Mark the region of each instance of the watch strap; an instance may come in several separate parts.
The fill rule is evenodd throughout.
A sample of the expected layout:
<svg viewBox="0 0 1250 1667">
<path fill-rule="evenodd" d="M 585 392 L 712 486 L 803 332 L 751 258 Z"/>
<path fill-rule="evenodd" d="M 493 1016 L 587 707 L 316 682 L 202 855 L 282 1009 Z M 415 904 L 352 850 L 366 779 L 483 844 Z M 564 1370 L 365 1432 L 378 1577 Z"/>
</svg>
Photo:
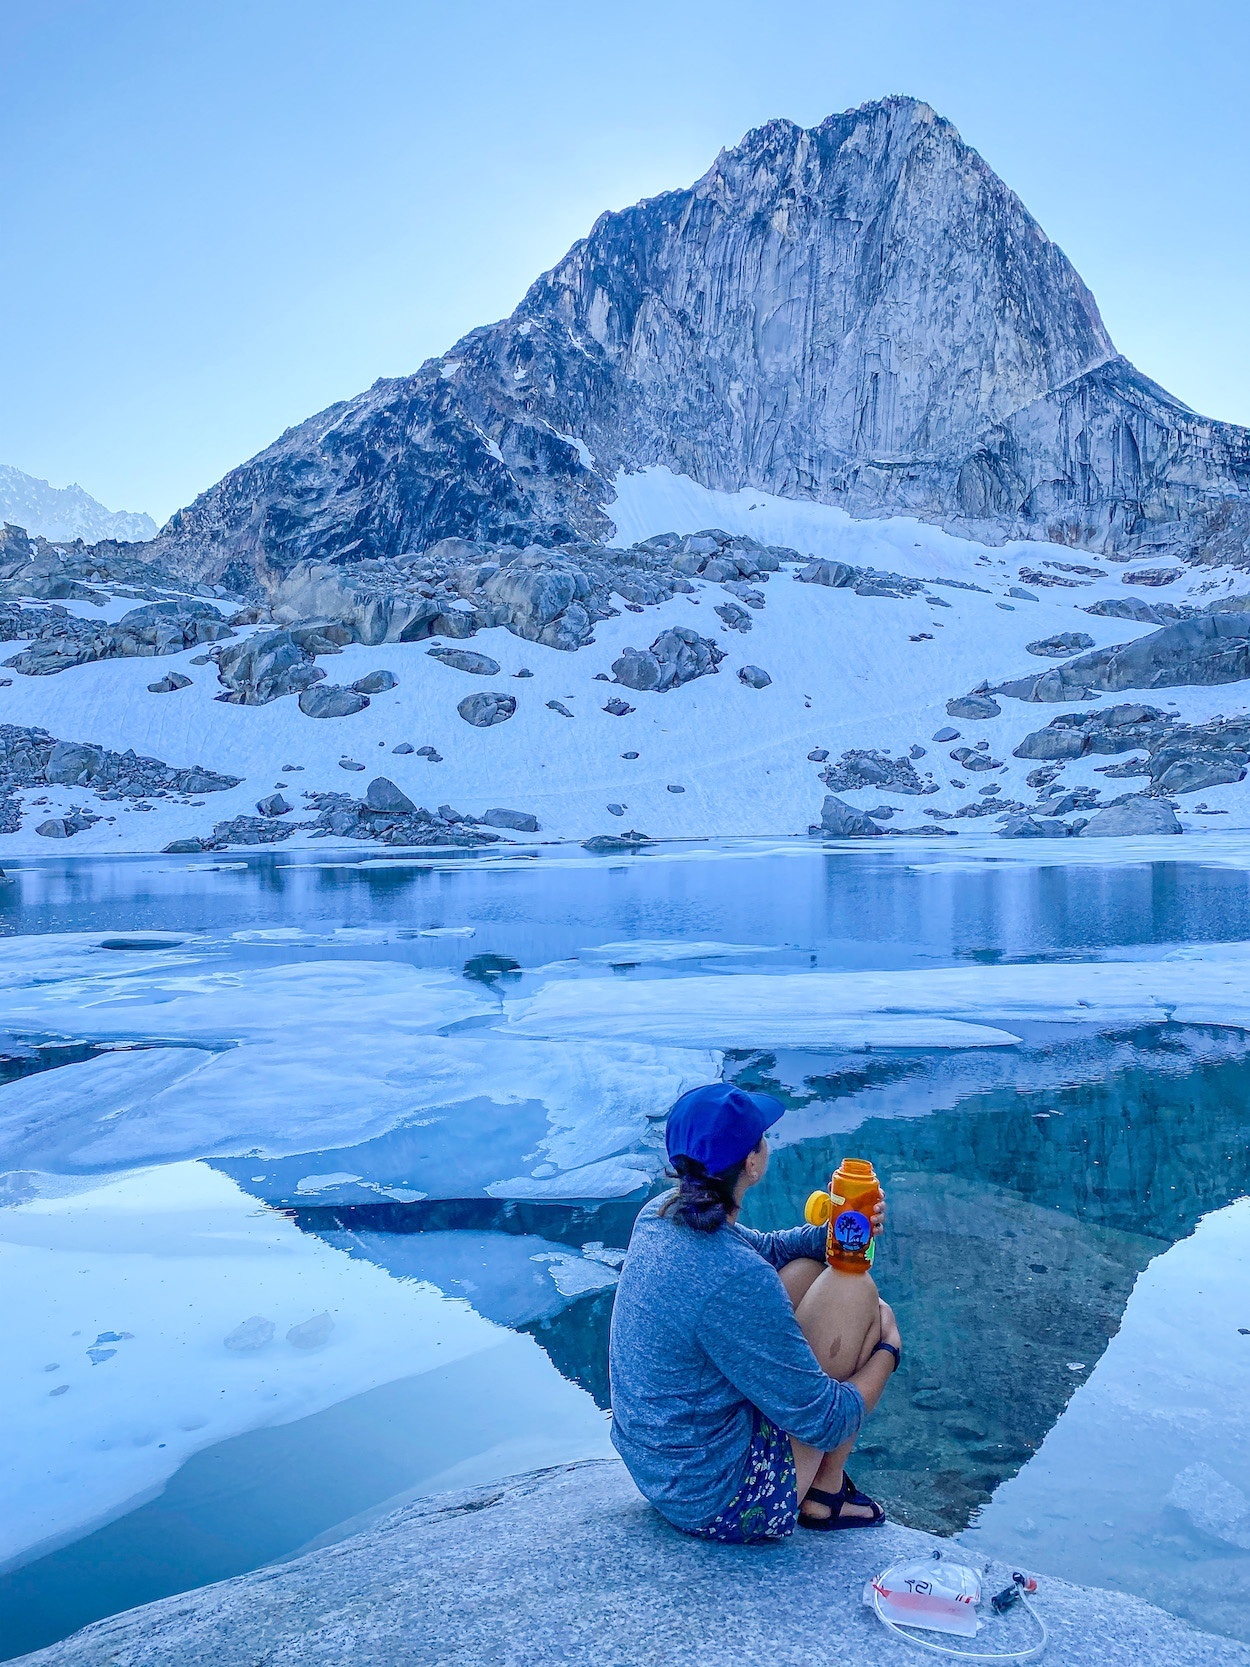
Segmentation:
<svg viewBox="0 0 1250 1667">
<path fill-rule="evenodd" d="M 870 1353 L 874 1355 L 880 1351 L 888 1352 L 893 1358 L 894 1365 L 892 1370 L 897 1370 L 901 1362 L 901 1352 L 898 1347 L 883 1341 L 879 1341 Z"/>
</svg>

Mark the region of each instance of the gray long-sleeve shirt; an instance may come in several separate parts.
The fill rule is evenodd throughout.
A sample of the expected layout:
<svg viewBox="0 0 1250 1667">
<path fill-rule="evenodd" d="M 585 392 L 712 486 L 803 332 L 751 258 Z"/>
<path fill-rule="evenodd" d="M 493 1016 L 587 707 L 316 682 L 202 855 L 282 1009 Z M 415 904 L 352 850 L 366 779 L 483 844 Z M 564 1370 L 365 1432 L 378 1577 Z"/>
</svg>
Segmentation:
<svg viewBox="0 0 1250 1667">
<path fill-rule="evenodd" d="M 825 1229 L 805 1227 L 767 1234 L 734 1225 L 706 1234 L 659 1215 L 659 1199 L 651 1201 L 637 1218 L 616 1294 L 611 1327 L 610 1369 L 614 1443 L 641 1492 L 678 1528 L 705 1526 L 730 1503 L 745 1471 L 755 1407 L 784 1432 L 827 1452 L 856 1435 L 866 1411 L 858 1390 L 826 1376 L 802 1333 L 777 1270 L 801 1256 L 824 1261 Z"/>
</svg>

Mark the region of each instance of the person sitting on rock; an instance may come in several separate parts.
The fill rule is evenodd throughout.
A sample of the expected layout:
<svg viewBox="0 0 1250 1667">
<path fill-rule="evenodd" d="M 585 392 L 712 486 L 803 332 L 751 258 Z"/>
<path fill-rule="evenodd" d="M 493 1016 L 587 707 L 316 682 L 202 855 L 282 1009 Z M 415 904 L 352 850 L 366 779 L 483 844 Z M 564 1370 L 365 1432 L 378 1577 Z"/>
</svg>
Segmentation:
<svg viewBox="0 0 1250 1667">
<path fill-rule="evenodd" d="M 770 1153 L 765 1133 L 785 1112 L 778 1100 L 722 1083 L 694 1089 L 678 1099 L 669 1114 L 665 1144 L 680 1185 L 646 1205 L 637 1218 L 616 1292 L 610 1339 L 612 1440 L 640 1491 L 671 1524 L 692 1535 L 733 1544 L 785 1538 L 798 1525 L 820 1531 L 874 1525 L 885 1519 L 881 1506 L 857 1490 L 843 1467 L 867 1413 L 874 1408 L 900 1358 L 901 1339 L 895 1319 L 868 1273 L 847 1276 L 825 1266 L 823 1227 L 803 1227 L 764 1233 L 737 1225 L 744 1194 L 764 1177 Z M 874 1234 L 885 1219 L 883 1203 L 873 1214 Z"/>
</svg>

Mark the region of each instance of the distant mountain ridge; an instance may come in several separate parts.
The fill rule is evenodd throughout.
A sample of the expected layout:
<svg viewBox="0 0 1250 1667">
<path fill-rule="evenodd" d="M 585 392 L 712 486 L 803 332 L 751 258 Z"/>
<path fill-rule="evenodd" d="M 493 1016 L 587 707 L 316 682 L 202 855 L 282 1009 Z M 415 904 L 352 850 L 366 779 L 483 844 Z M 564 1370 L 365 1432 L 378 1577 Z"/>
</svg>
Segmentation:
<svg viewBox="0 0 1250 1667">
<path fill-rule="evenodd" d="M 1118 555 L 1168 553 L 1198 560 L 1242 560 L 1250 546 L 1250 430 L 1197 416 L 1120 357 L 1081 278 L 1013 194 L 948 122 L 914 99 L 890 98 L 828 119 L 812 130 L 773 120 L 721 155 L 696 185 L 603 216 L 559 264 L 536 281 L 510 318 L 472 331 L 444 356 L 308 419 L 171 518 L 152 553 L 195 579 L 253 585 L 310 558 L 343 562 L 425 548 L 448 535 L 519 544 L 609 538 L 617 472 L 660 463 L 715 490 L 750 488 L 839 506 L 860 517 L 909 513 L 978 539 L 1045 538 Z"/>
<path fill-rule="evenodd" d="M 110 511 L 76 484 L 61 489 L 11 466 L 0 465 L 0 523 L 8 522 L 53 542 L 69 542 L 80 538 L 89 544 L 107 540 L 143 542 L 153 539 L 158 525 L 144 512 Z"/>
</svg>

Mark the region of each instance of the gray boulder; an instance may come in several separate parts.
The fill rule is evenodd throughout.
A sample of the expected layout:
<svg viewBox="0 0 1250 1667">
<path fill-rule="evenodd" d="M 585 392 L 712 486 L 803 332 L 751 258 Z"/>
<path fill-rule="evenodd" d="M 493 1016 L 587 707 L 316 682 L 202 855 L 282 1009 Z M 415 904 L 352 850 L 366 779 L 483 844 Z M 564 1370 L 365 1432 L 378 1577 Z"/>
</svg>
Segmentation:
<svg viewBox="0 0 1250 1667">
<path fill-rule="evenodd" d="M 619 835 L 611 834 L 594 836 L 582 842 L 582 847 L 592 853 L 601 854 L 623 853 L 636 850 L 654 843 L 649 837 L 634 830 Z"/>
<path fill-rule="evenodd" d="M 516 701 L 514 697 L 496 692 L 482 692 L 464 698 L 457 704 L 457 710 L 462 719 L 476 727 L 486 728 L 510 719 L 516 711 Z"/>
<path fill-rule="evenodd" d="M 266 817 L 279 817 L 290 813 L 293 807 L 280 792 L 275 792 L 257 801 L 256 808 L 259 814 Z"/>
<path fill-rule="evenodd" d="M 715 642 L 686 627 L 673 627 L 661 633 L 646 652 L 628 648 L 611 666 L 616 680 L 625 686 L 638 691 L 665 692 L 702 676 L 716 673 L 720 662 L 725 658 L 725 651 Z"/>
<path fill-rule="evenodd" d="M 1024 814 L 1011 816 L 998 831 L 1001 837 L 1012 838 L 1068 838 L 1073 831 L 1067 824 L 1055 817 Z"/>
<path fill-rule="evenodd" d="M 398 685 L 398 679 L 391 671 L 383 669 L 371 673 L 354 681 L 350 686 L 354 692 L 367 695 L 371 695 L 391 690 Z"/>
<path fill-rule="evenodd" d="M 1250 756 L 1243 752 L 1224 751 L 1197 753 L 1175 759 L 1154 776 L 1154 787 L 1166 794 L 1184 794 L 1219 785 L 1238 782 L 1245 779 Z"/>
<path fill-rule="evenodd" d="M 568 707 L 558 700 L 553 699 L 545 703 L 547 708 L 567 718 L 571 718 L 575 715 L 570 711 Z"/>
<path fill-rule="evenodd" d="M 519 832 L 534 833 L 540 831 L 540 826 L 536 818 L 531 814 L 507 809 L 498 808 L 488 810 L 481 819 L 484 824 L 493 828 L 508 829 Z"/>
<path fill-rule="evenodd" d="M 1174 622 L 1187 614 L 1174 604 L 1163 602 L 1150 602 L 1138 597 L 1102 599 L 1084 608 L 1085 612 L 1097 616 L 1128 619 L 1137 622 L 1160 625 Z"/>
<path fill-rule="evenodd" d="M 346 687 L 328 684 L 319 684 L 304 689 L 299 696 L 299 708 L 307 716 L 321 719 L 342 717 L 356 714 L 370 705 L 368 696 Z"/>
<path fill-rule="evenodd" d="M 959 739 L 960 732 L 948 726 L 944 726 L 934 733 L 932 740 L 937 743 L 944 743 Z"/>
<path fill-rule="evenodd" d="M 1172 584 L 1184 575 L 1185 568 L 1169 568 L 1137 569 L 1124 572 L 1121 579 L 1124 584 L 1136 584 L 1157 587 Z"/>
<path fill-rule="evenodd" d="M 1094 639 L 1085 632 L 1063 632 L 1026 644 L 1026 652 L 1040 657 L 1061 659 L 1094 646 Z"/>
<path fill-rule="evenodd" d="M 384 777 L 377 777 L 370 782 L 366 791 L 365 802 L 368 809 L 384 813 L 405 814 L 416 812 L 417 806 L 394 782 Z"/>
<path fill-rule="evenodd" d="M 401 742 L 391 749 L 393 755 L 409 755 L 414 753 L 414 748 L 411 743 L 405 742 Z"/>
<path fill-rule="evenodd" d="M 169 672 L 162 678 L 147 685 L 148 692 L 158 693 L 175 692 L 192 685 L 192 680 L 183 674 L 176 672 Z"/>
<path fill-rule="evenodd" d="M 722 620 L 728 628 L 744 633 L 751 630 L 753 623 L 749 613 L 742 607 L 734 603 L 724 603 L 715 607 L 714 611 Z"/>
<path fill-rule="evenodd" d="M 1183 830 L 1172 809 L 1162 801 L 1141 797 L 1132 797 L 1117 805 L 1108 806 L 1095 814 L 1081 831 L 1080 837 L 1181 834 Z"/>
<path fill-rule="evenodd" d="M 218 848 L 233 845 L 253 846 L 280 842 L 291 836 L 301 824 L 283 823 L 275 818 L 240 815 L 228 821 L 224 821 L 214 824 L 211 843 Z"/>
<path fill-rule="evenodd" d="M 454 669 L 477 676 L 497 676 L 501 669 L 498 662 L 489 656 L 473 651 L 440 647 L 434 647 L 427 650 L 429 656 Z"/>
<path fill-rule="evenodd" d="M 106 754 L 102 748 L 76 743 L 58 742 L 53 746 L 44 771 L 45 780 L 50 784 L 72 786 L 85 786 L 102 768 Z"/>
<path fill-rule="evenodd" d="M 854 585 L 859 577 L 858 570 L 842 562 L 822 560 L 812 560 L 795 576 L 799 582 L 820 585 L 833 588 L 843 588 Z"/>
<path fill-rule="evenodd" d="M 769 674 L 760 667 L 752 665 L 744 665 L 738 669 L 738 679 L 744 684 L 755 689 L 762 689 L 770 685 L 772 680 Z"/>
<path fill-rule="evenodd" d="M 1240 612 L 1218 612 L 1179 621 L 1130 643 L 1093 650 L 1041 674 L 1002 684 L 997 692 L 1032 702 L 1067 702 L 1080 697 L 1087 691 L 1112 691 L 1189 686 L 1213 686 L 1250 678 L 1250 614 Z"/>
<path fill-rule="evenodd" d="M 827 795 L 823 801 L 820 825 L 817 831 L 824 835 L 834 837 L 867 837 L 881 835 L 883 831 L 868 816 L 852 807 L 834 795 Z"/>
<path fill-rule="evenodd" d="M 227 691 L 216 697 L 220 702 L 244 705 L 260 705 L 289 694 L 302 692 L 325 677 L 325 672 L 313 664 L 312 656 L 286 631 L 259 634 L 232 645 L 221 651 L 217 659 L 219 679 Z"/>
<path fill-rule="evenodd" d="M 1013 756 L 1022 759 L 1054 761 L 1065 761 L 1082 756 L 1086 749 L 1086 739 L 1081 730 L 1073 728 L 1046 729 L 1028 734 L 1013 751 Z"/>
<path fill-rule="evenodd" d="M 997 702 L 988 694 L 976 692 L 946 701 L 946 709 L 948 716 L 966 720 L 976 720 L 991 719 L 1000 715 L 1001 709 Z"/>
<path fill-rule="evenodd" d="M 61 839 L 71 837 L 80 830 L 80 825 L 70 817 L 47 818 L 34 829 L 37 835 L 50 838 Z"/>
</svg>

